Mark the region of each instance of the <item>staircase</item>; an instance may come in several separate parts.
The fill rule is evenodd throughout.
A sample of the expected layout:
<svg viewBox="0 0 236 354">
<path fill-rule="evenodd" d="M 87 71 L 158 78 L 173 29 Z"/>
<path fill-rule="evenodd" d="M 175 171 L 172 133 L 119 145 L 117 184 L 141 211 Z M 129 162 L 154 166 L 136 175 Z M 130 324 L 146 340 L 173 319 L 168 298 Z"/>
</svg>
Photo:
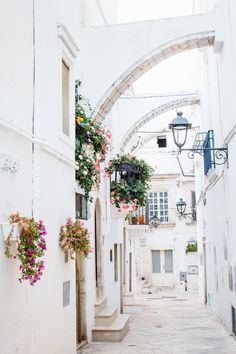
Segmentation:
<svg viewBox="0 0 236 354">
<path fill-rule="evenodd" d="M 125 336 L 129 329 L 129 315 L 125 314 L 118 314 L 118 307 L 107 306 L 107 300 L 104 296 L 104 298 L 98 298 L 97 302 L 95 305 L 95 325 L 92 331 L 92 340 L 95 341 L 108 342 L 112 342 L 121 341 L 124 336 Z"/>
<path fill-rule="evenodd" d="M 135 297 L 133 293 L 127 293 L 123 295 L 123 313 L 131 314 L 140 313 L 142 312 L 143 299 Z"/>
</svg>

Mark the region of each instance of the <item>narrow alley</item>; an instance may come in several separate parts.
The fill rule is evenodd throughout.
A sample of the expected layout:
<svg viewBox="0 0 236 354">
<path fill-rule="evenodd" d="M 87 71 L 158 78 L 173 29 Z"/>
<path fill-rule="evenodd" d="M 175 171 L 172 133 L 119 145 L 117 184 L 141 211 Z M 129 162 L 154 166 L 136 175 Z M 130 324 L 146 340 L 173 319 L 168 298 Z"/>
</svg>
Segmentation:
<svg viewBox="0 0 236 354">
<path fill-rule="evenodd" d="M 108 354 L 136 354 L 140 353 L 145 354 L 200 354 L 204 353 L 213 354 L 236 354 L 236 343 L 233 337 L 229 335 L 220 322 L 215 316 L 209 313 L 205 307 L 201 304 L 196 296 L 192 294 L 174 291 L 166 293 L 161 291 L 145 296 L 142 313 L 130 316 L 130 329 L 128 333 L 124 338 L 122 342 L 110 343 L 105 343 L 97 342 L 84 346 L 78 354 L 91 354 L 95 353 Z"/>
</svg>

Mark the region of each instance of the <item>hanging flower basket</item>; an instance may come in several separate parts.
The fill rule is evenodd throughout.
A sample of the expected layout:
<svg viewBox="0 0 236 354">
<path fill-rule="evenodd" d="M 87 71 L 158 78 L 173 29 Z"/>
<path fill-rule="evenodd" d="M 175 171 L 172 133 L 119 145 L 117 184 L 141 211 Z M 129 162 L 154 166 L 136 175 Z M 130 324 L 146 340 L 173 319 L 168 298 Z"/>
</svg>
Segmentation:
<svg viewBox="0 0 236 354">
<path fill-rule="evenodd" d="M 46 247 L 45 237 L 47 233 L 42 219 L 37 222 L 32 218 L 27 217 L 23 217 L 18 213 L 10 216 L 11 229 L 6 239 L 5 254 L 8 258 L 10 258 L 14 260 L 18 259 L 20 262 L 19 270 L 21 271 L 21 275 L 18 281 L 27 280 L 32 286 L 39 280 L 40 280 L 43 273 L 44 267 L 44 261 L 41 259 L 44 255 L 47 248 Z M 12 252 L 12 241 L 17 241 L 17 248 L 16 252 Z"/>
<path fill-rule="evenodd" d="M 115 205 L 119 209 L 124 209 L 128 212 L 130 210 L 135 210 L 139 206 L 145 205 L 146 200 L 152 173 L 153 169 L 143 160 L 140 160 L 133 156 L 129 155 L 122 155 L 124 156 L 117 155 L 117 158 L 111 161 L 110 166 L 106 170 L 107 175 L 111 176 L 111 204 Z"/>
<path fill-rule="evenodd" d="M 64 252 L 66 256 L 69 255 L 71 259 L 74 259 L 75 253 L 79 252 L 81 255 L 87 257 L 92 250 L 90 245 L 89 234 L 88 229 L 84 227 L 84 223 L 82 223 L 79 219 L 74 222 L 69 218 L 66 223 L 65 225 L 61 226 L 60 236 L 59 240 L 59 244 L 61 248 Z"/>
</svg>

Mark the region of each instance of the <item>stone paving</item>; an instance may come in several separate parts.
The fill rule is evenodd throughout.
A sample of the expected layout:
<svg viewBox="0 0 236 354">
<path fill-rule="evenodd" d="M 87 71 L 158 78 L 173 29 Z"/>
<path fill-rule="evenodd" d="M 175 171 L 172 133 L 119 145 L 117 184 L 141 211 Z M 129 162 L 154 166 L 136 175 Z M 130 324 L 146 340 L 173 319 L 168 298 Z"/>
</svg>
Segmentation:
<svg viewBox="0 0 236 354">
<path fill-rule="evenodd" d="M 142 313 L 130 316 L 130 330 L 122 342 L 114 343 L 99 343 L 99 342 L 88 344 L 81 349 L 80 354 L 140 354 L 205 354 L 236 354 L 236 342 L 234 338 L 229 335 L 215 316 L 209 313 L 206 309 L 193 294 L 185 293 L 170 292 L 166 293 L 162 292 L 157 292 L 151 295 L 146 295 Z"/>
</svg>

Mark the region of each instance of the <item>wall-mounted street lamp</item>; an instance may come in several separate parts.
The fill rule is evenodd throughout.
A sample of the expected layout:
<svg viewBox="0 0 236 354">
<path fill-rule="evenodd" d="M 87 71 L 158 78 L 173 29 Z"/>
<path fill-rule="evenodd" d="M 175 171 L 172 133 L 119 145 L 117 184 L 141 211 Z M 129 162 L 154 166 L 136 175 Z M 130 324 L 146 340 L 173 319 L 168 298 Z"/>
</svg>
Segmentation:
<svg viewBox="0 0 236 354">
<path fill-rule="evenodd" d="M 149 225 L 149 231 L 155 231 L 153 230 L 158 228 L 157 227 L 161 225 L 161 221 L 159 217 L 156 214 L 152 217 L 150 217 L 148 225 Z"/>
<path fill-rule="evenodd" d="M 190 218 L 192 221 L 196 221 L 196 213 L 195 209 L 190 213 L 185 213 L 187 204 L 186 203 L 181 197 L 180 200 L 176 203 L 176 207 L 179 214 L 181 216 Z"/>
<path fill-rule="evenodd" d="M 205 173 L 206 175 L 210 168 L 214 168 L 216 164 L 217 165 L 222 165 L 228 161 L 228 146 L 220 148 L 215 148 L 214 143 L 214 137 L 213 130 L 209 130 L 208 132 L 201 132 L 197 133 L 194 142 L 193 146 L 190 150 L 182 147 L 186 144 L 188 130 L 191 129 L 191 123 L 188 122 L 187 118 L 184 118 L 182 112 L 177 112 L 177 117 L 173 119 L 172 123 L 169 124 L 169 127 L 172 131 L 173 136 L 175 144 L 179 148 L 179 152 L 184 151 L 188 151 L 189 158 L 193 159 L 196 152 L 204 157 Z"/>
</svg>

